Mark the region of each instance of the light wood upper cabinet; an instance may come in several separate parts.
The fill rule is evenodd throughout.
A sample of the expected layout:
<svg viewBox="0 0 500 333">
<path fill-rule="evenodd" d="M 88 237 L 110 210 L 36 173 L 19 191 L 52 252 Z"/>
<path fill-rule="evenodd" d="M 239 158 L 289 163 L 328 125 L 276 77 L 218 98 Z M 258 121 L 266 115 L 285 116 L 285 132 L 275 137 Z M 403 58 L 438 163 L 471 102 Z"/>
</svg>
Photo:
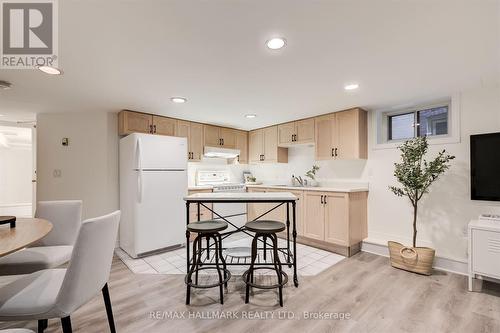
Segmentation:
<svg viewBox="0 0 500 333">
<path fill-rule="evenodd" d="M 179 137 L 186 137 L 188 140 L 188 161 L 193 162 L 200 161 L 203 153 L 203 125 L 198 123 L 191 122 L 179 120 L 178 119 L 176 128 L 175 135 Z"/>
<path fill-rule="evenodd" d="M 278 144 L 282 145 L 286 145 L 291 144 L 294 142 L 294 136 L 296 133 L 296 122 L 289 122 L 291 123 L 287 123 L 278 125 Z"/>
<path fill-rule="evenodd" d="M 204 142 L 205 146 L 220 146 L 221 142 L 219 132 L 219 127 L 215 126 L 208 125 L 204 125 Z"/>
<path fill-rule="evenodd" d="M 157 116 L 153 116 L 153 133 L 156 134 L 162 135 L 173 136 L 175 135 L 176 123 L 177 123 L 176 119 L 165 117 Z"/>
<path fill-rule="evenodd" d="M 119 130 L 118 128 L 119 135 L 127 135 L 133 133 L 151 133 L 153 124 L 153 115 L 147 114 L 125 110 L 120 112 L 118 116 L 119 120 Z"/>
<path fill-rule="evenodd" d="M 220 128 L 219 133 L 220 137 L 222 140 L 222 146 L 225 148 L 235 148 L 236 146 L 236 131 L 232 129 L 226 128 Z"/>
<path fill-rule="evenodd" d="M 334 158 L 333 137 L 335 118 L 334 114 L 331 114 L 323 116 L 317 117 L 315 120 L 315 132 L 316 140 L 315 150 L 316 160 L 325 160 Z"/>
<path fill-rule="evenodd" d="M 272 126 L 261 129 L 250 131 L 249 136 L 249 154 L 251 163 L 288 163 L 288 148 L 278 147 L 278 126 Z"/>
<path fill-rule="evenodd" d="M 324 241 L 324 224 L 325 214 L 323 202 L 323 192 L 315 192 L 311 191 L 304 193 L 304 236 L 310 238 L 317 240 Z"/>
<path fill-rule="evenodd" d="M 235 131 L 236 143 L 236 149 L 240 150 L 240 154 L 238 157 L 238 162 L 241 164 L 247 164 L 249 159 L 248 154 L 248 132 L 244 131 Z"/>
<path fill-rule="evenodd" d="M 315 139 L 314 133 L 315 131 L 314 118 L 307 119 L 278 125 L 278 144 L 285 147 L 290 146 L 296 144 L 313 143 Z"/>
<path fill-rule="evenodd" d="M 257 163 L 261 161 L 262 161 L 263 145 L 263 134 L 262 130 L 253 130 L 255 131 L 250 131 L 248 136 L 249 138 L 249 162 L 252 163 Z"/>
<path fill-rule="evenodd" d="M 367 112 L 359 108 L 342 111 L 315 118 L 316 156 L 316 160 L 341 159 L 367 159 Z"/>
<path fill-rule="evenodd" d="M 189 145 L 191 153 L 191 161 L 201 161 L 203 153 L 203 125 L 199 123 L 195 123 L 191 122 L 190 127 L 190 132 Z"/>
<path fill-rule="evenodd" d="M 226 148 L 236 148 L 236 131 L 232 129 L 220 127 L 209 125 L 204 125 L 204 140 L 205 146 L 218 147 L 220 146 Z"/>
<path fill-rule="evenodd" d="M 310 143 L 314 142 L 315 138 L 315 120 L 314 118 L 311 118 L 302 120 L 296 122 L 296 134 L 295 143 Z"/>
</svg>

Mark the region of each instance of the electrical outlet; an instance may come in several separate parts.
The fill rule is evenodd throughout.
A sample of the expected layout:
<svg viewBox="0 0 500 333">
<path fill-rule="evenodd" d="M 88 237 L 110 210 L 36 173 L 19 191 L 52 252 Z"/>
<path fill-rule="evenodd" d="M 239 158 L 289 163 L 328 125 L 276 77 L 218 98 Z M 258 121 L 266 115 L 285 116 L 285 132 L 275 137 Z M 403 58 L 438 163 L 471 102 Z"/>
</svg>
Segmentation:
<svg viewBox="0 0 500 333">
<path fill-rule="evenodd" d="M 60 178 L 62 174 L 61 170 L 59 169 L 54 169 L 53 172 L 53 177 L 56 178 Z"/>
</svg>

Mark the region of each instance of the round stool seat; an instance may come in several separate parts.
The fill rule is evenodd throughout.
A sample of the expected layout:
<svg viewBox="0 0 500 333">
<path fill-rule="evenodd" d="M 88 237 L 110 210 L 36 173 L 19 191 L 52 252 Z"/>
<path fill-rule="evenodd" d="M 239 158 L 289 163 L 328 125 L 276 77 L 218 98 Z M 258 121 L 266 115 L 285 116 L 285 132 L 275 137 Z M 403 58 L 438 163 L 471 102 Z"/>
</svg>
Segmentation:
<svg viewBox="0 0 500 333">
<path fill-rule="evenodd" d="M 190 223 L 187 226 L 187 230 L 191 232 L 202 233 L 212 233 L 216 232 L 221 231 L 227 228 L 228 226 L 227 222 L 223 221 L 208 220 L 206 221 L 202 221 Z"/>
<path fill-rule="evenodd" d="M 268 220 L 260 220 L 256 221 L 252 221 L 245 224 L 246 229 L 253 232 L 264 233 L 275 233 L 283 231 L 286 227 L 284 223 L 276 221 Z"/>
</svg>

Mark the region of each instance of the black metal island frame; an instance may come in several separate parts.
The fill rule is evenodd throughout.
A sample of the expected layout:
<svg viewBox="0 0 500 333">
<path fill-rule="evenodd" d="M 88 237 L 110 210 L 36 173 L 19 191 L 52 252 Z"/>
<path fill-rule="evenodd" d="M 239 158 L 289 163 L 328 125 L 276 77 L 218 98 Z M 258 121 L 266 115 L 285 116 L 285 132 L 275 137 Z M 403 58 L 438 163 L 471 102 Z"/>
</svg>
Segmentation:
<svg viewBox="0 0 500 333">
<path fill-rule="evenodd" d="M 236 230 L 221 233 L 222 240 L 235 233 L 241 232 L 253 237 L 244 227 L 239 227 L 230 222 L 226 216 L 221 216 L 206 204 L 213 203 L 275 203 L 275 206 L 254 219 L 253 221 L 257 221 L 269 213 L 284 205 L 286 206 L 286 247 L 279 247 L 278 251 L 283 254 L 286 260 L 283 264 L 293 267 L 294 281 L 295 288 L 299 286 L 297 271 L 296 242 L 297 231 L 296 224 L 296 205 L 297 197 L 289 192 L 261 193 L 257 192 L 245 192 L 241 193 L 198 193 L 189 195 L 184 198 L 186 205 L 186 225 L 195 221 L 190 221 L 190 204 L 196 204 L 198 221 L 200 221 L 200 210 L 202 206 L 214 214 L 214 218 L 222 220 L 236 228 Z M 190 238 L 190 232 L 186 230 L 187 270 L 188 273 L 191 263 L 190 248 L 189 244 Z M 200 249 L 202 255 L 205 251 L 208 259 L 210 248 L 215 245 L 207 243 L 206 247 Z M 250 265 L 250 263 L 232 262 L 226 259 L 226 265 L 230 266 L 233 265 Z M 266 251 L 267 246 L 272 246 L 266 242 L 259 240 L 264 246 L 257 249 Z M 264 266 L 269 265 L 269 263 L 258 261 L 253 265 L 258 266 Z M 215 265 L 214 263 L 204 262 L 204 266 Z M 290 204 L 292 207 L 292 215 L 290 219 Z M 290 226 L 292 237 L 290 240 Z M 222 246 L 223 250 L 227 249 Z"/>
</svg>

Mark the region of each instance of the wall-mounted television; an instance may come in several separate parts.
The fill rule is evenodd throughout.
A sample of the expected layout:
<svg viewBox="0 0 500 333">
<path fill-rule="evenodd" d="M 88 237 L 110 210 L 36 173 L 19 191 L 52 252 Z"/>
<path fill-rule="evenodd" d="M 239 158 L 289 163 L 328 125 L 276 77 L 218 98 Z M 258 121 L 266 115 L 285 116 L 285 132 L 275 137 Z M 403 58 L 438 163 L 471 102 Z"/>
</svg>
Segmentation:
<svg viewBox="0 0 500 333">
<path fill-rule="evenodd" d="M 498 133 L 492 133 L 475 135 L 471 135 L 470 139 L 471 165 L 471 200 L 500 201 L 500 132 Z"/>
</svg>

